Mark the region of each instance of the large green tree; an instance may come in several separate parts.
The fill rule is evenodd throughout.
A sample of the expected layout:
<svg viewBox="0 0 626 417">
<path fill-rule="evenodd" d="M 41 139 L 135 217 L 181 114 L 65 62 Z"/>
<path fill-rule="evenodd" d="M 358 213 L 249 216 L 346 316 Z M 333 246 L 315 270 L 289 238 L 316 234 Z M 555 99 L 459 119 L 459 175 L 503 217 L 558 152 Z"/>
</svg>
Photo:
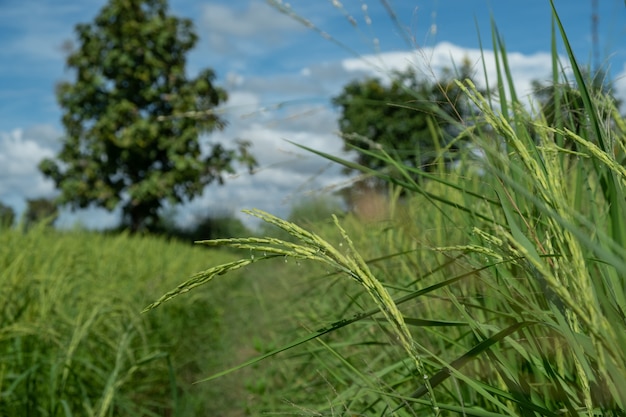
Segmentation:
<svg viewBox="0 0 626 417">
<path fill-rule="evenodd" d="M 366 152 L 382 149 L 406 166 L 427 171 L 431 169 L 436 159 L 446 162 L 454 160 L 459 150 L 459 144 L 453 142 L 460 132 L 459 125 L 472 115 L 472 106 L 454 80 L 472 78 L 471 67 L 467 59 L 459 69 L 457 77 L 453 76 L 453 71 L 445 71 L 442 77 L 436 82 L 420 76 L 413 70 L 394 73 L 388 84 L 377 78 L 370 78 L 354 81 L 344 87 L 342 93 L 333 99 L 333 104 L 340 109 L 339 125 L 347 151 L 355 147 L 367 151 L 357 153 L 356 162 L 367 167 L 378 170 L 389 168 L 385 161 Z"/>
<path fill-rule="evenodd" d="M 186 74 L 186 55 L 198 42 L 191 21 L 169 15 L 166 0 L 110 0 L 91 24 L 78 24 L 76 29 L 80 46 L 71 52 L 66 60 L 75 81 L 58 84 L 57 99 L 63 110 L 62 120 L 66 133 L 62 149 L 55 160 L 48 159 L 41 162 L 40 170 L 54 181 L 61 192 L 59 201 L 78 209 L 93 205 L 112 210 L 121 205 L 124 223 L 136 231 L 156 223 L 160 209 L 166 201 L 177 203 L 192 199 L 202 193 L 206 185 L 215 181 L 223 183 L 225 172 L 233 172 L 236 161 L 252 167 L 256 162 L 248 151 L 249 143 L 236 141 L 232 150 L 220 144 L 203 144 L 200 140 L 202 134 L 224 127 L 225 123 L 213 110 L 227 99 L 227 93 L 214 85 L 214 72 L 208 69 L 201 71 L 193 80 Z"/>
</svg>

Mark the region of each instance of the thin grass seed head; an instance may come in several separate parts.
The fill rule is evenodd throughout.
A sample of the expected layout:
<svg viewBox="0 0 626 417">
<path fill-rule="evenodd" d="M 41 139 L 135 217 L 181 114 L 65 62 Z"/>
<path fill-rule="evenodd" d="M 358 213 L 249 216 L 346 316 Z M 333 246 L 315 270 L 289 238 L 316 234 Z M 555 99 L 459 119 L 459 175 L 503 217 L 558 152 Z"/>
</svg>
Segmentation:
<svg viewBox="0 0 626 417">
<path fill-rule="evenodd" d="M 242 268 L 259 260 L 258 258 L 256 259 L 242 259 L 232 262 L 220 265 L 198 273 L 192 276 L 191 278 L 179 285 L 174 289 L 166 293 L 156 301 L 144 308 L 142 312 L 146 312 L 157 307 L 162 304 L 176 297 L 210 281 L 216 276 L 225 274 L 232 271 Z"/>
<path fill-rule="evenodd" d="M 597 145 L 590 141 L 583 138 L 567 128 L 563 130 L 553 129 L 556 131 L 563 134 L 588 150 L 592 156 L 598 159 L 602 164 L 608 168 L 619 177 L 623 185 L 626 181 L 626 168 L 615 160 L 614 155 L 608 153 L 599 148 Z"/>
<path fill-rule="evenodd" d="M 335 269 L 344 272 L 361 284 L 365 288 L 394 330 L 393 332 L 419 372 L 425 377 L 425 383 L 435 415 L 438 409 L 432 387 L 431 387 L 418 351 L 416 345 L 400 311 L 388 291 L 374 276 L 365 261 L 356 249 L 346 230 L 341 226 L 337 217 L 333 215 L 333 220 L 347 246 L 347 253 L 342 253 L 329 243 L 314 233 L 309 232 L 294 224 L 259 210 L 246 210 L 246 212 L 280 228 L 292 236 L 300 240 L 301 244 L 289 242 L 274 238 L 238 238 L 203 241 L 198 243 L 214 246 L 225 246 L 254 251 L 259 251 L 270 255 L 243 259 L 214 267 L 195 275 L 145 308 L 144 311 L 150 310 L 175 297 L 210 281 L 217 275 L 221 275 L 273 256 L 281 256 L 315 260 L 329 265 Z"/>
<path fill-rule="evenodd" d="M 558 247 L 549 252 L 560 253 L 561 257 L 550 262 L 551 267 L 539 274 L 568 306 L 568 315 L 581 319 L 589 329 L 597 329 L 605 327 L 605 318 L 597 308 L 597 300 L 593 295 L 593 290 L 580 242 L 567 230 L 564 231 L 551 215 L 548 220 L 548 230 L 555 230 L 554 238 L 558 243 Z M 486 111 L 487 121 L 499 132 L 510 138 L 511 142 L 539 191 L 541 198 L 550 205 L 563 220 L 573 221 L 567 201 L 567 190 L 559 180 L 565 177 L 555 152 L 550 153 L 545 151 L 553 149 L 555 145 L 549 141 L 539 150 L 542 157 L 543 169 L 540 168 L 536 159 L 528 153 L 527 149 L 501 117 L 496 117 L 492 112 Z M 548 129 L 568 137 L 586 149 L 605 166 L 609 167 L 620 179 L 623 185 L 626 172 L 623 166 L 615 161 L 614 155 L 609 155 L 593 143 L 568 130 L 559 131 L 543 125 L 543 129 Z M 602 346 L 597 345 L 596 349 L 601 370 L 605 362 Z M 489 110 L 476 92 L 471 97 L 482 110 Z M 584 386 L 588 384 L 578 362 L 576 366 Z M 592 330 L 592 340 L 594 344 L 601 343 L 602 339 Z M 590 406 L 589 390 L 585 389 L 585 404 L 588 411 Z M 543 263 L 532 257 L 534 267 L 542 269 Z M 577 320 L 570 319 L 570 326 L 578 327 Z M 623 124 L 621 117 L 615 117 Z M 508 239 L 514 243 L 515 239 Z M 602 323 L 598 323 L 599 317 Z"/>
<path fill-rule="evenodd" d="M 385 317 L 393 326 L 397 338 L 408 355 L 413 361 L 418 372 L 424 376 L 424 383 L 428 392 L 435 414 L 438 415 L 438 409 L 433 389 L 425 372 L 425 368 L 416 347 L 416 343 L 411 334 L 398 307 L 389 293 L 379 280 L 375 278 L 365 261 L 356 249 L 353 243 L 345 229 L 340 224 L 337 216 L 333 215 L 333 220 L 347 244 L 349 249 L 349 254 L 345 259 L 347 268 L 352 271 L 353 276 L 364 286 Z"/>
</svg>

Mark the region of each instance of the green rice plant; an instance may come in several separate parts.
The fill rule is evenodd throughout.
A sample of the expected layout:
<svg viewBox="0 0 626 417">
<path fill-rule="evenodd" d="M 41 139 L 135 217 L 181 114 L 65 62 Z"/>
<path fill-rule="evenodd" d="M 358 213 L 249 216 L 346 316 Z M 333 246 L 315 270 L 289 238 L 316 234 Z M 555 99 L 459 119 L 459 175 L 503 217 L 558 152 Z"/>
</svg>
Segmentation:
<svg viewBox="0 0 626 417">
<path fill-rule="evenodd" d="M 497 416 L 624 415 L 626 407 L 626 305 L 625 186 L 626 124 L 609 97 L 592 92 L 573 54 L 557 13 L 553 6 L 553 82 L 567 82 L 564 66 L 572 69 L 585 116 L 578 131 L 568 128 L 566 106 L 556 105 L 555 125 L 548 125 L 546 117 L 520 101 L 515 89 L 505 46 L 494 25 L 492 34 L 497 70 L 494 93 L 484 98 L 470 81 L 457 82 L 481 113 L 464 123 L 462 135 L 472 143 L 462 163 L 449 173 L 439 169 L 429 173 L 408 167 L 380 149 L 354 149 L 384 162 L 391 169 L 376 171 L 314 149 L 303 148 L 341 164 L 386 181 L 391 189 L 388 214 L 374 223 L 365 223 L 350 215 L 314 232 L 255 209 L 247 212 L 277 227 L 293 239 L 265 237 L 222 239 L 200 242 L 210 246 L 226 246 L 244 250 L 247 256 L 200 272 L 150 304 L 150 310 L 219 276 L 264 261 L 291 260 L 321 264 L 326 271 L 304 297 L 288 300 L 281 317 L 297 315 L 308 331 L 290 341 L 206 378 L 208 382 L 284 352 L 288 355 L 282 377 L 293 389 L 265 392 L 271 399 L 250 413 L 279 412 L 307 415 L 440 415 Z M 559 37 L 565 49 L 568 63 L 560 63 L 557 47 Z"/>
<path fill-rule="evenodd" d="M 80 231 L 62 232 L 40 225 L 27 230 L 4 229 L 0 235 L 0 416 L 110 416 L 201 415 L 214 409 L 196 398 L 210 395 L 215 397 L 215 406 L 220 410 L 229 398 L 224 392 L 218 393 L 211 387 L 195 387 L 191 384 L 204 374 L 203 365 L 213 363 L 207 359 L 209 348 L 204 349 L 196 343 L 204 340 L 216 357 L 221 336 L 221 316 L 212 306 L 212 295 L 197 294 L 192 298 L 193 306 L 175 305 L 150 316 L 142 316 L 139 309 L 158 294 L 160 285 L 168 285 L 182 270 L 190 273 L 203 267 L 207 259 L 227 259 L 229 255 L 151 237 L 112 236 Z M 195 333 L 196 326 L 202 326 L 202 333 Z"/>
</svg>

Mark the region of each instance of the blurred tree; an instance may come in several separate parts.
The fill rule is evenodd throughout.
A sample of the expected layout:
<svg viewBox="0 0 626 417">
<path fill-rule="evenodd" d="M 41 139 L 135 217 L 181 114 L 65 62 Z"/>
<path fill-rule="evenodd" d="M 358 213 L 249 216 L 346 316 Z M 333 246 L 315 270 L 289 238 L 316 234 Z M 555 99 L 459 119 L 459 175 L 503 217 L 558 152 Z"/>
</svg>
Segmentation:
<svg viewBox="0 0 626 417">
<path fill-rule="evenodd" d="M 232 213 L 226 212 L 199 216 L 192 226 L 188 227 L 185 236 L 189 239 L 193 241 L 224 238 L 231 238 L 251 236 L 253 233 L 245 226 L 243 222 Z"/>
<path fill-rule="evenodd" d="M 461 131 L 460 125 L 472 116 L 473 108 L 454 80 L 472 79 L 472 69 L 469 61 L 465 59 L 456 76 L 450 70 L 446 70 L 440 80 L 435 82 L 422 78 L 412 69 L 402 72 L 394 72 L 388 85 L 376 77 L 355 81 L 345 86 L 342 93 L 333 99 L 333 104 L 341 110 L 339 125 L 346 150 L 351 150 L 355 147 L 366 152 L 359 152 L 355 162 L 376 170 L 389 168 L 384 161 L 371 155 L 366 151 L 384 150 L 405 166 L 427 171 L 433 169 L 433 163 L 438 159 L 448 163 L 455 160 L 461 145 L 453 141 Z"/>
<path fill-rule="evenodd" d="M 228 149 L 220 144 L 201 144 L 200 134 L 223 128 L 225 123 L 213 110 L 227 99 L 226 91 L 213 86 L 214 72 L 208 69 L 201 71 L 195 79 L 189 79 L 185 73 L 186 55 L 198 41 L 190 20 L 167 15 L 167 0 L 110 0 L 91 24 L 79 24 L 76 28 L 80 46 L 68 55 L 67 64 L 75 78 L 75 82 L 62 82 L 57 89 L 57 98 L 63 110 L 63 122 L 66 132 L 62 149 L 55 160 L 43 160 L 39 167 L 43 174 L 53 179 L 61 193 L 59 201 L 78 209 L 93 205 L 112 210 L 121 205 L 123 210 L 123 222 L 134 231 L 150 227 L 157 222 L 159 209 L 166 200 L 176 204 L 202 194 L 206 185 L 215 181 L 222 184 L 224 172 L 233 172 L 235 162 L 243 163 L 251 169 L 256 163 L 249 151 L 249 143 L 237 140 L 235 149 Z"/>
<path fill-rule="evenodd" d="M 52 226 L 58 217 L 58 207 L 53 199 L 39 198 L 34 199 L 27 199 L 27 208 L 24 214 L 24 222 L 27 228 L 42 221 L 47 221 L 50 226 Z"/>
<path fill-rule="evenodd" d="M 11 227 L 14 223 L 15 219 L 15 212 L 12 207 L 9 206 L 2 203 L 0 203 L 0 228 L 7 228 Z"/>
</svg>

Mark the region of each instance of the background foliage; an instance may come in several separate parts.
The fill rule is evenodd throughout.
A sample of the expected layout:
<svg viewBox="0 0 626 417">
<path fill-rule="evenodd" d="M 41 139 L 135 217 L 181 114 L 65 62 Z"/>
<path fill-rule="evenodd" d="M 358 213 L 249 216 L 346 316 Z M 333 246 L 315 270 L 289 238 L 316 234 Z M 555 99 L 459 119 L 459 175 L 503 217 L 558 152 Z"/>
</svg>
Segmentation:
<svg viewBox="0 0 626 417">
<path fill-rule="evenodd" d="M 222 290 L 194 295 L 191 299 L 156 314 L 140 315 L 141 307 L 158 295 L 162 286 L 176 285 L 181 274 L 189 275 L 213 260 L 229 258 L 229 253 L 203 250 L 182 243 L 151 237 L 131 237 L 126 234 L 108 235 L 82 231 L 58 232 L 42 224 L 25 232 L 19 229 L 3 230 L 0 234 L 0 409 L 1 416 L 106 416 L 110 415 L 141 416 L 171 415 L 184 416 L 215 414 L 228 407 L 228 399 L 238 401 L 227 392 L 205 385 L 191 385 L 219 363 L 221 355 L 231 355 L 232 351 L 224 346 L 224 326 L 228 321 L 216 306 L 216 300 L 222 298 Z M 234 276 L 227 288 L 230 293 L 236 292 L 240 282 Z"/>
<path fill-rule="evenodd" d="M 388 83 L 378 78 L 369 78 L 354 81 L 344 87 L 342 93 L 333 99 L 333 103 L 340 111 L 339 125 L 345 150 L 353 150 L 357 148 L 367 151 L 375 151 L 381 149 L 393 156 L 400 163 L 406 166 L 426 171 L 433 171 L 436 160 L 449 163 L 460 158 L 459 150 L 464 144 L 459 136 L 462 122 L 471 118 L 474 110 L 467 98 L 456 84 L 454 79 L 473 79 L 473 71 L 470 62 L 466 60 L 456 74 L 448 69 L 439 80 L 432 80 L 412 69 L 392 73 Z M 358 152 L 356 159 L 357 163 L 376 170 L 393 168 L 367 152 Z"/>
<path fill-rule="evenodd" d="M 201 134 L 222 128 L 226 122 L 215 113 L 215 107 L 227 99 L 226 91 L 213 85 L 215 74 L 206 68 L 191 80 L 186 73 L 186 55 L 198 41 L 190 20 L 168 16 L 166 0 L 110 0 L 91 24 L 79 24 L 76 29 L 80 46 L 68 56 L 67 64 L 75 78 L 75 82 L 64 82 L 58 85 L 57 98 L 63 110 L 63 122 L 66 132 L 63 148 L 55 160 L 47 159 L 41 162 L 40 170 L 54 181 L 61 192 L 60 202 L 83 208 L 93 204 L 111 210 L 122 205 L 125 223 L 134 231 L 154 226 L 164 202 L 180 203 L 200 195 L 207 184 L 216 181 L 223 184 L 223 172 L 233 172 L 236 161 L 251 167 L 256 163 L 248 151 L 249 143 L 238 141 L 235 149 L 228 149 L 222 143 L 210 144 L 200 142 Z"/>
<path fill-rule="evenodd" d="M 6 227 L 10 227 L 14 224 L 15 218 L 15 212 L 11 207 L 0 202 L 0 227 L 4 228 Z"/>
</svg>

